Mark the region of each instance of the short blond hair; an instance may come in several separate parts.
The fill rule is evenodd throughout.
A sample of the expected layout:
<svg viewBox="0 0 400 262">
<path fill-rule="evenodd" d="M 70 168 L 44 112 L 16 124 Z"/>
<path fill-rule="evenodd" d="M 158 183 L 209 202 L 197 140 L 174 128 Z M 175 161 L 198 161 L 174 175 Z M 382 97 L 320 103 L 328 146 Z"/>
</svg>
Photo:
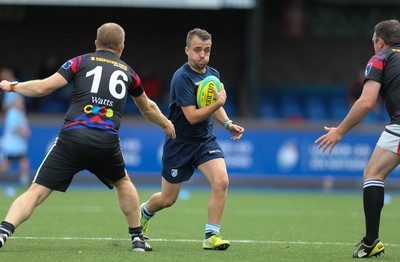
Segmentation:
<svg viewBox="0 0 400 262">
<path fill-rule="evenodd" d="M 115 23 L 105 23 L 97 29 L 97 43 L 98 47 L 107 49 L 116 50 L 117 50 L 119 44 L 123 44 L 125 40 L 125 32 L 123 28 L 119 25 Z"/>
</svg>

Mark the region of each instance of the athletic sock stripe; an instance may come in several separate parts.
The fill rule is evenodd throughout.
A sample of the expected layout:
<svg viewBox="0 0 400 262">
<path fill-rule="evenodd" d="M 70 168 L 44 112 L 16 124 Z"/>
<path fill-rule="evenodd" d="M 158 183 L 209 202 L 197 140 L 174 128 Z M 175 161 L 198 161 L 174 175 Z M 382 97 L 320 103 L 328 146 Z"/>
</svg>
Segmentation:
<svg viewBox="0 0 400 262">
<path fill-rule="evenodd" d="M 384 181 L 379 180 L 375 179 L 367 179 L 364 181 L 364 185 L 363 188 L 366 188 L 372 186 L 380 187 L 384 187 Z"/>
<path fill-rule="evenodd" d="M 7 234 L 5 235 L 9 236 L 13 233 L 11 231 L 6 229 L 7 228 L 1 228 L 0 226 L 0 234 Z"/>
<path fill-rule="evenodd" d="M 214 224 L 206 224 L 205 231 L 207 233 L 218 233 L 220 230 L 220 225 Z"/>
<path fill-rule="evenodd" d="M 152 213 L 148 211 L 146 207 L 147 206 L 147 202 L 146 205 L 143 206 L 142 213 L 144 217 L 148 219 L 152 218 L 155 214 L 156 213 Z"/>
<path fill-rule="evenodd" d="M 9 236 L 10 235 L 4 234 L 0 234 L 0 247 L 2 247 Z"/>
</svg>

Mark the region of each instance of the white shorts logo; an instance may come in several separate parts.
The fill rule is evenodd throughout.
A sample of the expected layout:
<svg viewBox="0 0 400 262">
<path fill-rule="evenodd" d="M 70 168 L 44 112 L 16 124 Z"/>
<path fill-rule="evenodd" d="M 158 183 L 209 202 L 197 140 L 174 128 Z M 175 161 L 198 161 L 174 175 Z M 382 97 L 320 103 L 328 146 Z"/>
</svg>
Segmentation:
<svg viewBox="0 0 400 262">
<path fill-rule="evenodd" d="M 176 177 L 178 174 L 178 170 L 176 169 L 171 169 L 171 175 L 172 177 Z"/>
</svg>

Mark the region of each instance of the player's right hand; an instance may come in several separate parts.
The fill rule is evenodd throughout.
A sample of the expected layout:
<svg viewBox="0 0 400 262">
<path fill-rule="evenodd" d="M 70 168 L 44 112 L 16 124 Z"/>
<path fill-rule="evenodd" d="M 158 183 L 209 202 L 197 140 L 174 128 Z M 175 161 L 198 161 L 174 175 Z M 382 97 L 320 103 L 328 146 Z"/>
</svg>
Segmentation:
<svg viewBox="0 0 400 262">
<path fill-rule="evenodd" d="M 328 132 L 324 135 L 323 135 L 316 140 L 315 139 L 315 143 L 319 143 L 318 148 L 318 150 L 322 149 L 322 152 L 324 152 L 328 149 L 329 149 L 328 153 L 331 153 L 336 144 L 340 142 L 343 137 L 338 131 L 337 133 L 337 128 L 335 127 L 326 127 L 325 125 L 324 129 Z"/>
</svg>

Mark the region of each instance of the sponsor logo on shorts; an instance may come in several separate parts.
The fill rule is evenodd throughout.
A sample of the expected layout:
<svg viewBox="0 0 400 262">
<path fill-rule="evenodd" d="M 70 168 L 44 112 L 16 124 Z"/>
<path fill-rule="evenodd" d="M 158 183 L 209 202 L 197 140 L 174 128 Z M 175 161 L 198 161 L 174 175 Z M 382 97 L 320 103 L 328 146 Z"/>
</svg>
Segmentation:
<svg viewBox="0 0 400 262">
<path fill-rule="evenodd" d="M 176 169 L 171 169 L 171 175 L 172 177 L 176 177 L 178 174 L 178 170 Z"/>
</svg>

